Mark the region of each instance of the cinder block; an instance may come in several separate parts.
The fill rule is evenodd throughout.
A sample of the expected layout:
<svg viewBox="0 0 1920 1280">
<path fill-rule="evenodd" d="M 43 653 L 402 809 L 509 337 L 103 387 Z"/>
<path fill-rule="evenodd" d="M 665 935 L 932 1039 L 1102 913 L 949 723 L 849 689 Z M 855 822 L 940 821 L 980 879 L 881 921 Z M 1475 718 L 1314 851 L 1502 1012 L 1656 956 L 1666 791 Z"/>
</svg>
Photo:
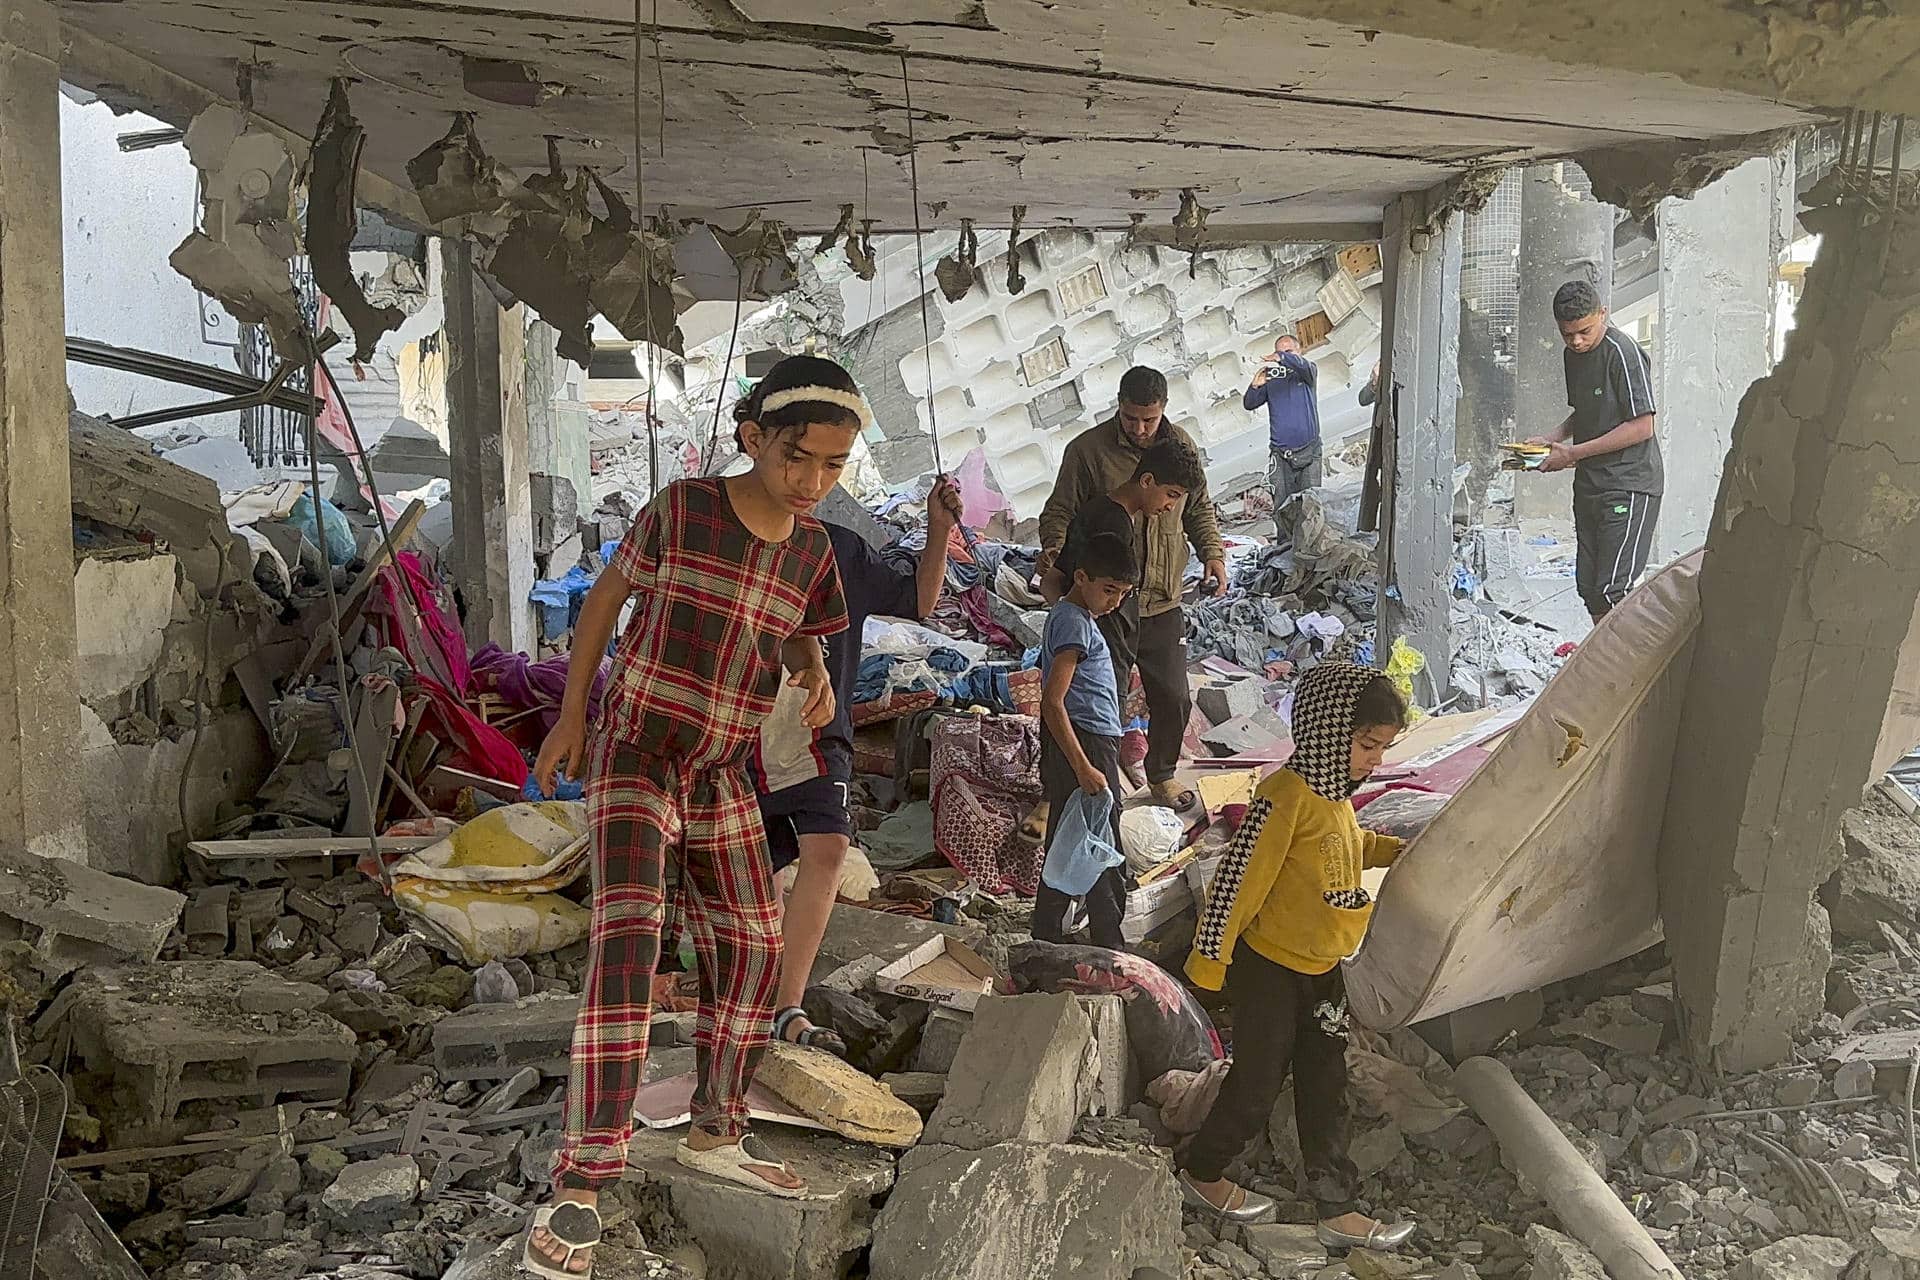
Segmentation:
<svg viewBox="0 0 1920 1280">
<path fill-rule="evenodd" d="M 333 1101 L 346 1097 L 357 1046 L 349 1028 L 317 1011 L 326 994 L 320 987 L 284 980 L 247 961 L 187 960 L 178 962 L 82 971 L 48 1014 L 69 1019 L 76 1051 L 91 1069 L 110 1072 L 138 1101 L 145 1120 L 158 1124 L 173 1117 L 183 1103 L 199 1100 L 228 1100 L 266 1107 L 285 1100 Z"/>
<path fill-rule="evenodd" d="M 0 940 L 19 939 L 29 942 L 61 974 L 83 966 L 132 962 L 153 963 L 187 903 L 184 895 L 67 861 L 42 857 L 20 849 L 0 849 Z"/>
<path fill-rule="evenodd" d="M 551 1076 L 565 1076 L 580 1001 L 573 996 L 534 996 L 507 1004 L 475 1006 L 437 1022 L 433 1030 L 434 1065 L 443 1080 L 506 1079 L 530 1065 Z"/>
</svg>

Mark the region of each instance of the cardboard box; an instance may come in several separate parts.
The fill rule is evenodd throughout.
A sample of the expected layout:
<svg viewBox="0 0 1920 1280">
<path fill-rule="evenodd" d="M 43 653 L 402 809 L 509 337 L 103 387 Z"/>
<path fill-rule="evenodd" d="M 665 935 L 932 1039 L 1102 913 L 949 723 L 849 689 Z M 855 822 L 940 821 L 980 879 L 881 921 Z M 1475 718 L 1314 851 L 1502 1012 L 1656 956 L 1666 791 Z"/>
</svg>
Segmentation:
<svg viewBox="0 0 1920 1280">
<path fill-rule="evenodd" d="M 939 1006 L 972 1012 L 982 996 L 993 992 L 997 977 L 991 966 L 971 948 L 950 937 L 933 938 L 879 971 L 873 983 L 882 992 Z"/>
</svg>

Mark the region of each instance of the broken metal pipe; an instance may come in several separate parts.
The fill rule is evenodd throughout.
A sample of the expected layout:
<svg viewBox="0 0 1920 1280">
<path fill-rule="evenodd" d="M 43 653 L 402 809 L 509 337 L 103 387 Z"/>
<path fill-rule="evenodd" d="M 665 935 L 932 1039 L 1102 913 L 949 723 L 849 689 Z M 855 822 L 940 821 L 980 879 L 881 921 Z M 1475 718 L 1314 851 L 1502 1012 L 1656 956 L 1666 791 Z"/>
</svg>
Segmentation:
<svg viewBox="0 0 1920 1280">
<path fill-rule="evenodd" d="M 1640 1223 L 1559 1129 L 1515 1080 L 1504 1064 L 1484 1056 L 1463 1061 L 1454 1074 L 1454 1089 L 1492 1131 L 1515 1169 L 1534 1186 L 1571 1234 L 1593 1251 L 1613 1280 L 1683 1280 L 1682 1274 Z"/>
</svg>

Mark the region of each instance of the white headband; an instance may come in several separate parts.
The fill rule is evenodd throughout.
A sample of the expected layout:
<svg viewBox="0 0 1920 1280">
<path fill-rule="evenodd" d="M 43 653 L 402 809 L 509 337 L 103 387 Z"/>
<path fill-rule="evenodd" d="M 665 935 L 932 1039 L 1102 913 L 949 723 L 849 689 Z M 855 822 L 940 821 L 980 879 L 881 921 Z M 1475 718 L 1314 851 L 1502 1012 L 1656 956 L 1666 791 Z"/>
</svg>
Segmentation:
<svg viewBox="0 0 1920 1280">
<path fill-rule="evenodd" d="M 856 392 L 839 390 L 816 385 L 786 389 L 769 394 L 759 405 L 760 414 L 771 413 L 798 403 L 825 403 L 844 409 L 857 415 L 861 428 L 865 430 L 874 427 L 874 417 L 865 399 Z"/>
</svg>

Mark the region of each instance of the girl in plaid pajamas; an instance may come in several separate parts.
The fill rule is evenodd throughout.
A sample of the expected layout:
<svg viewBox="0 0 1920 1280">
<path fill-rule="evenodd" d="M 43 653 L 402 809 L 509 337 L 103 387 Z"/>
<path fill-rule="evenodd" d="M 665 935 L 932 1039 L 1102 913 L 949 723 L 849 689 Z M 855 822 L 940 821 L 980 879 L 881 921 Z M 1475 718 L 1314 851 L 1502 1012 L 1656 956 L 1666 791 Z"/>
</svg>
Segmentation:
<svg viewBox="0 0 1920 1280">
<path fill-rule="evenodd" d="M 623 1176 L 647 1047 L 650 991 L 669 894 L 677 895 L 697 954 L 700 985 L 693 1125 L 675 1155 L 688 1166 L 771 1194 L 798 1197 L 806 1188 L 787 1166 L 748 1151 L 746 1093 L 767 1039 L 780 968 L 780 926 L 755 791 L 745 769 L 759 726 L 773 709 L 783 664 L 807 695 L 802 718 L 815 729 L 832 720 L 834 699 L 820 641 L 846 627 L 846 613 L 829 537 L 809 513 L 837 482 L 856 437 L 873 419 L 847 372 L 829 360 L 794 356 L 779 363 L 757 386 L 744 407 L 740 438 L 754 468 L 742 476 L 677 481 L 659 493 L 631 530 L 582 606 L 561 718 L 541 749 L 535 776 L 550 793 L 557 769 L 584 775 L 593 836 L 594 893 L 589 962 L 572 1049 L 562 1145 L 554 1165 L 557 1202 L 536 1212 L 523 1257 L 528 1271 L 562 1280 L 589 1274 L 602 1229 L 596 1206 L 599 1190 Z M 589 739 L 585 703 L 599 660 L 629 597 L 636 608 L 615 655 L 601 716 Z"/>
</svg>

